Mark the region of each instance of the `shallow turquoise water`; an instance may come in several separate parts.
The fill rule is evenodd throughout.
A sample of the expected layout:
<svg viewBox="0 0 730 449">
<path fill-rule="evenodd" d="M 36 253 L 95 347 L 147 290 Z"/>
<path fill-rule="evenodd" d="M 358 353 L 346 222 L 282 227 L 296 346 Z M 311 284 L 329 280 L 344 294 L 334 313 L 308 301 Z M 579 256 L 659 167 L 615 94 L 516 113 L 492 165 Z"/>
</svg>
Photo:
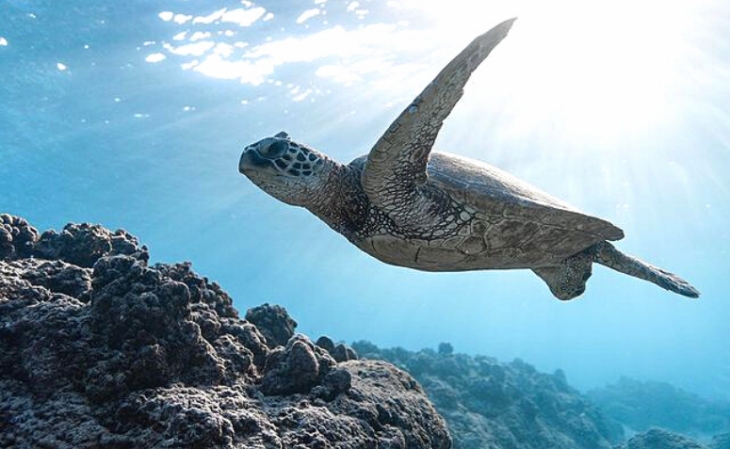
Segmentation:
<svg viewBox="0 0 730 449">
<path fill-rule="evenodd" d="M 63 4 L 47 0 L 0 0 L 0 210 L 26 217 L 39 228 L 59 228 L 69 221 L 89 221 L 129 230 L 152 248 L 153 261 L 193 260 L 196 270 L 218 281 L 233 295 L 240 309 L 269 300 L 286 306 L 307 334 L 417 348 L 450 341 L 458 351 L 487 354 L 507 361 L 518 356 L 544 370 L 564 369 L 571 383 L 585 389 L 625 376 L 668 381 L 710 397 L 730 396 L 730 305 L 729 230 L 730 205 L 730 8 L 718 2 L 671 3 L 656 14 L 651 4 L 573 7 L 546 11 L 534 6 L 446 7 L 437 2 L 272 1 L 259 3 L 197 0 L 104 2 L 89 0 Z M 566 304 L 555 301 L 538 278 L 528 271 L 431 274 L 387 266 L 358 251 L 307 212 L 284 205 L 265 195 L 236 171 L 242 146 L 282 130 L 344 162 L 366 152 L 398 113 L 470 38 L 517 12 L 521 17 L 512 33 L 477 73 L 437 141 L 440 149 L 481 159 L 519 176 L 590 213 L 613 221 L 627 233 L 619 248 L 686 277 L 704 293 L 699 301 L 688 300 L 598 266 L 583 298 Z"/>
</svg>

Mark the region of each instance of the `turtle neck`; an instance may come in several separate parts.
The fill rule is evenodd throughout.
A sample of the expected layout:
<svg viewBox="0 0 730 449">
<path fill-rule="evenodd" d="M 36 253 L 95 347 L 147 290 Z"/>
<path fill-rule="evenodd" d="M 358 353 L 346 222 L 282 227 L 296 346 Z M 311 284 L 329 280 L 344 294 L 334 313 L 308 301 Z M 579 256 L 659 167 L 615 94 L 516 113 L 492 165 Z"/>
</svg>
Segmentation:
<svg viewBox="0 0 730 449">
<path fill-rule="evenodd" d="M 351 240 L 353 236 L 364 224 L 370 207 L 370 203 L 360 184 L 361 169 L 329 160 L 330 169 L 328 177 L 318 196 L 306 208 L 340 234 Z"/>
</svg>

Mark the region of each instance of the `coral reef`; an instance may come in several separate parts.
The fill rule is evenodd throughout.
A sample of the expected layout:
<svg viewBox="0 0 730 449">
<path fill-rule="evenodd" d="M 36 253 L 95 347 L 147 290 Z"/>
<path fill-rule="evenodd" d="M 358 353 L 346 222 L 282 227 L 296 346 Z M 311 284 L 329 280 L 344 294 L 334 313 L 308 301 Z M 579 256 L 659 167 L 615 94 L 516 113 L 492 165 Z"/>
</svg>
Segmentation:
<svg viewBox="0 0 730 449">
<path fill-rule="evenodd" d="M 616 449 L 707 449 L 707 447 L 693 441 L 688 438 L 658 429 L 652 429 L 647 432 L 634 436 L 627 442 L 616 447 Z"/>
<path fill-rule="evenodd" d="M 265 304 L 249 309 L 246 314 L 245 319 L 259 328 L 266 339 L 267 344 L 270 348 L 274 348 L 287 345 L 290 338 L 294 336 L 297 323 L 291 318 L 283 307 L 276 305 L 271 305 L 265 302 Z"/>
<path fill-rule="evenodd" d="M 679 433 L 703 438 L 730 431 L 730 403 L 726 402 L 708 400 L 665 383 L 648 381 L 644 382 L 622 377 L 617 383 L 590 391 L 586 394 L 604 413 L 627 427 L 636 431 L 644 431 L 654 427 L 658 427 Z"/>
<path fill-rule="evenodd" d="M 585 398 L 569 386 L 561 370 L 551 375 L 537 372 L 533 367 L 519 360 L 504 365 L 491 358 L 480 356 L 473 357 L 454 353 L 451 344 L 440 344 L 438 351 L 428 350 L 413 352 L 402 349 L 381 349 L 369 342 L 357 342 L 352 345 L 361 357 L 386 360 L 406 370 L 418 380 L 447 422 L 456 449 L 541 449 L 548 448 L 571 449 L 608 449 L 623 438 L 621 426 L 605 417 Z"/>
<path fill-rule="evenodd" d="M 0 216 L 0 447 L 27 448 L 45 447 L 62 448 L 329 448 L 448 448 L 452 445 L 445 425 L 413 377 L 383 361 L 358 360 L 350 348 L 326 348 L 294 333 L 296 324 L 281 307 L 266 305 L 252 309 L 240 320 L 229 296 L 216 284 L 193 273 L 189 264 L 148 266 L 148 251 L 125 231 L 112 232 L 98 225 L 67 225 L 60 234 L 52 231 L 40 234 L 24 220 L 6 214 Z"/>
</svg>

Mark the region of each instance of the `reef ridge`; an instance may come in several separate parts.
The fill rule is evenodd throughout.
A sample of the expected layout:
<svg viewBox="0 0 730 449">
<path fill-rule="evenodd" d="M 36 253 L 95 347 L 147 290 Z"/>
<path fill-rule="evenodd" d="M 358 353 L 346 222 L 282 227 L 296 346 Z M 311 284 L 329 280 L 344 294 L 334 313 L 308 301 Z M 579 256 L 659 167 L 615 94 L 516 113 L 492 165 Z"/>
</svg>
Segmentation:
<svg viewBox="0 0 730 449">
<path fill-rule="evenodd" d="M 361 357 L 387 361 L 406 370 L 417 379 L 447 422 L 456 449 L 608 449 L 623 440 L 623 430 L 618 423 L 605 416 L 582 395 L 569 386 L 564 373 L 560 369 L 553 374 L 540 373 L 532 366 L 518 359 L 510 363 L 502 363 L 493 358 L 454 353 L 453 346 L 443 342 L 437 350 L 425 349 L 415 352 L 401 348 L 381 349 L 368 341 L 353 342 L 353 347 Z"/>
</svg>

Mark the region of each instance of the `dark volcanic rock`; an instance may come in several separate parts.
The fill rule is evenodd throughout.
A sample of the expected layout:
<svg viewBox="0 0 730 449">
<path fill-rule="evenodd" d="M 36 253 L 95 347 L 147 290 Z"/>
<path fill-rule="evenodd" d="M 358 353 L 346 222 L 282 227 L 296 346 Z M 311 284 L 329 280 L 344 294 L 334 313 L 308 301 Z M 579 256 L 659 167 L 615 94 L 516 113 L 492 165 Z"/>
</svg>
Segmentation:
<svg viewBox="0 0 730 449">
<path fill-rule="evenodd" d="M 52 230 L 44 232 L 35 244 L 32 251 L 34 256 L 42 259 L 61 260 L 77 266 L 89 268 L 93 266 L 96 261 L 102 257 L 114 255 L 133 255 L 137 258 L 146 262 L 149 258 L 146 247 L 139 247 L 137 239 L 123 230 L 111 231 L 97 224 L 82 223 L 84 224 L 67 224 L 60 234 Z"/>
<path fill-rule="evenodd" d="M 333 340 L 326 336 L 322 336 L 317 340 L 316 345 L 328 351 L 337 362 L 342 362 L 350 360 L 357 360 L 358 356 L 355 350 L 343 343 L 334 344 Z"/>
<path fill-rule="evenodd" d="M 289 340 L 286 347 L 280 347 L 274 350 L 267 360 L 266 373 L 263 379 L 262 390 L 265 394 L 276 395 L 310 392 L 311 388 L 321 383 L 321 381 L 336 364 L 335 360 L 324 350 L 316 346 L 306 336 L 298 335 Z"/>
<path fill-rule="evenodd" d="M 279 346 L 285 346 L 291 337 L 294 335 L 297 324 L 288 314 L 283 307 L 276 305 L 271 305 L 265 302 L 265 304 L 249 309 L 246 314 L 246 320 L 256 325 L 265 338 L 268 346 L 273 349 Z"/>
<path fill-rule="evenodd" d="M 630 439 L 627 443 L 617 446 L 616 449 L 707 449 L 707 447 L 697 443 L 683 436 L 674 434 L 658 429 L 652 429 L 645 433 L 637 435 Z"/>
<path fill-rule="evenodd" d="M 358 359 L 357 353 L 351 348 L 344 344 L 340 343 L 341 344 L 337 344 L 332 352 L 332 356 L 334 357 L 337 362 L 342 362 L 350 360 L 354 360 Z"/>
<path fill-rule="evenodd" d="M 335 344 L 332 339 L 327 336 L 321 336 L 316 342 L 317 346 L 318 346 L 322 348 L 331 353 L 333 352 L 335 348 Z"/>
<path fill-rule="evenodd" d="M 3 214 L 0 230 L 0 447 L 25 448 L 300 448 L 449 448 L 450 442 L 444 423 L 425 396 L 419 385 L 407 374 L 384 362 L 352 361 L 338 364 L 330 354 L 303 336 L 286 337 L 284 345 L 271 349 L 266 343 L 281 342 L 295 324 L 282 308 L 266 306 L 276 317 L 264 322 L 269 340 L 254 323 L 238 318 L 230 298 L 218 285 L 196 275 L 187 264 L 147 266 L 147 252 L 125 231 L 111 232 L 97 225 L 68 225 L 61 234 L 44 233 L 42 237 L 24 221 Z"/>
<path fill-rule="evenodd" d="M 7 259 L 13 259 L 17 257 L 25 257 L 29 256 L 38 237 L 37 230 L 29 225 L 27 221 L 19 217 L 12 216 L 8 214 L 0 214 L 0 260 Z"/>
<path fill-rule="evenodd" d="M 579 393 L 568 386 L 564 375 L 560 370 L 553 375 L 539 373 L 531 366 L 518 360 L 510 364 L 502 364 L 493 359 L 481 356 L 473 357 L 454 353 L 451 345 L 441 344 L 438 352 L 431 350 L 412 352 L 400 348 L 383 350 L 368 342 L 357 342 L 353 346 L 361 357 L 386 360 L 403 368 L 414 376 L 421 384 L 447 422 L 454 440 L 454 448 L 467 449 L 607 449 L 622 439 L 623 433 L 618 424 L 606 418 Z"/>
<path fill-rule="evenodd" d="M 645 382 L 622 378 L 615 384 L 587 392 L 588 397 L 607 415 L 635 431 L 644 431 L 655 426 L 682 434 L 686 434 L 696 437 L 706 437 L 730 431 L 730 403 L 721 401 L 711 401 L 662 382 Z"/>
</svg>

